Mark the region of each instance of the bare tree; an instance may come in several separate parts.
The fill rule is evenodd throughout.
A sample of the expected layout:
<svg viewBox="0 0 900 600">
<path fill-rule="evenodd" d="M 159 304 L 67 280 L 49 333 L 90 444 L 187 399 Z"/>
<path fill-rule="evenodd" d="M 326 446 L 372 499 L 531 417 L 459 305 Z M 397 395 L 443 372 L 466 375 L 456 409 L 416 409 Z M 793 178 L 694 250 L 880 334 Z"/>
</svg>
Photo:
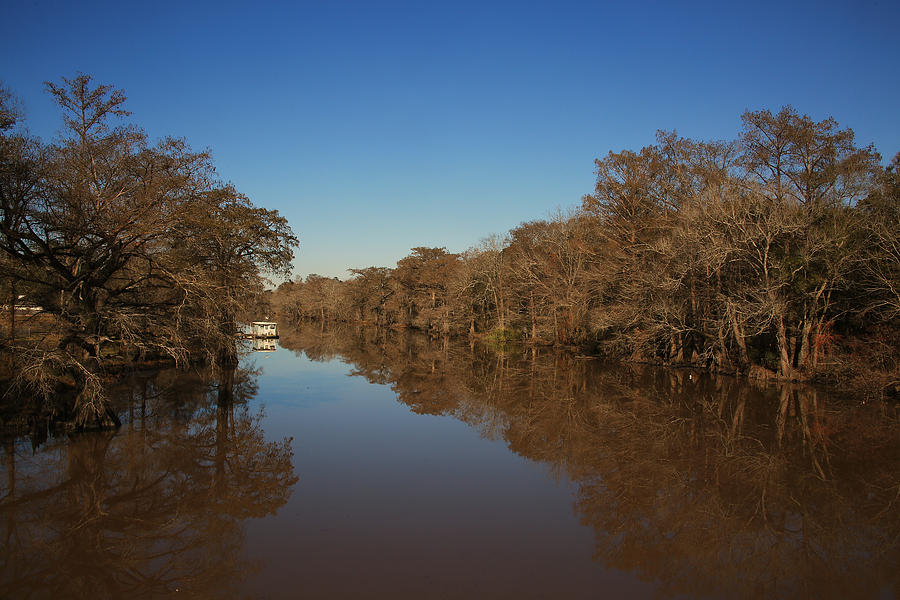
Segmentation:
<svg viewBox="0 0 900 600">
<path fill-rule="evenodd" d="M 34 301 L 55 318 L 57 328 L 53 335 L 16 349 L 23 365 L 20 374 L 48 398 L 65 379 L 76 382 L 75 420 L 82 426 L 116 424 L 117 418 L 103 400 L 104 347 L 119 353 L 155 353 L 183 361 L 197 348 L 214 348 L 213 357 L 232 346 L 239 303 L 260 289 L 260 272 L 286 272 L 296 240 L 285 220 L 272 211 L 256 208 L 244 197 L 216 181 L 209 153 L 192 152 L 182 140 L 165 139 L 151 146 L 144 132 L 130 125 L 115 125 L 116 120 L 126 116 L 124 93 L 105 85 L 93 86 L 90 76 L 80 75 L 46 87 L 62 110 L 65 128 L 57 145 L 43 146 L 28 137 L 2 134 L 0 246 L 8 276 L 29 289 Z"/>
</svg>

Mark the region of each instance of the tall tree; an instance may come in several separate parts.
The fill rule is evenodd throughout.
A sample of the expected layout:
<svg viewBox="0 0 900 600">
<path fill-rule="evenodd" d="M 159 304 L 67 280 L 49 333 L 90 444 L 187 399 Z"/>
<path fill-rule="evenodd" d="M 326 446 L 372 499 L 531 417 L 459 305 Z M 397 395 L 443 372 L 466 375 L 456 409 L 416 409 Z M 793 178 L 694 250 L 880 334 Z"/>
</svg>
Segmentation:
<svg viewBox="0 0 900 600">
<path fill-rule="evenodd" d="M 766 306 L 773 326 L 779 360 L 779 373 L 785 377 L 796 377 L 815 368 L 818 358 L 814 344 L 833 315 L 833 294 L 848 285 L 860 247 L 854 241 L 852 210 L 865 195 L 879 170 L 879 156 L 871 146 L 860 148 L 855 145 L 853 132 L 848 129 L 840 130 L 832 117 L 818 122 L 785 106 L 776 116 L 767 111 L 748 112 L 743 115 L 742 159 L 747 171 L 748 198 L 755 198 L 746 206 L 748 222 L 768 241 L 762 247 L 755 242 L 749 247 L 755 255 L 764 247 L 765 253 L 756 261 L 758 276 L 744 285 L 749 289 L 760 283 L 766 289 L 760 301 Z"/>
<path fill-rule="evenodd" d="M 406 313 L 407 324 L 424 329 L 434 329 L 438 331 L 446 331 L 449 323 L 447 285 L 458 266 L 458 255 L 447 252 L 445 248 L 415 247 L 410 254 L 399 261 L 393 275 L 401 287 L 401 294 L 397 296 Z"/>
<path fill-rule="evenodd" d="M 183 141 L 167 138 L 151 146 L 144 131 L 116 121 L 127 115 L 124 93 L 106 85 L 93 85 L 90 76 L 82 75 L 46 87 L 62 110 L 64 129 L 58 142 L 48 148 L 24 136 L 3 135 L 0 248 L 15 279 L 28 287 L 35 300 L 56 319 L 58 338 L 19 349 L 23 359 L 23 375 L 49 397 L 60 380 L 73 379 L 79 392 L 74 409 L 77 422 L 107 424 L 117 420 L 102 399 L 103 347 L 111 343 L 121 351 L 164 353 L 178 360 L 186 359 L 191 349 L 204 345 L 221 351 L 234 331 L 239 298 L 250 295 L 259 284 L 260 271 L 284 272 L 288 267 L 296 240 L 286 222 L 273 211 L 258 209 L 231 188 L 217 183 L 209 154 L 192 152 Z"/>
<path fill-rule="evenodd" d="M 859 263 L 863 275 L 861 292 L 866 301 L 861 311 L 866 314 L 874 314 L 888 320 L 900 319 L 900 152 L 880 176 L 878 183 L 861 205 L 863 226 L 865 233 L 865 250 Z"/>
</svg>

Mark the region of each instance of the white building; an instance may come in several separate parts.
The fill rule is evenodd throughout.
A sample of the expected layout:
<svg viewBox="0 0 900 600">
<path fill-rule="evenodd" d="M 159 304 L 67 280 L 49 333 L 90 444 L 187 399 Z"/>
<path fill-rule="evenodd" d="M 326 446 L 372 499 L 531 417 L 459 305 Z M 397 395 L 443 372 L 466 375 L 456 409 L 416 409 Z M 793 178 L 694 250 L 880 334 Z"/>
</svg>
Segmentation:
<svg viewBox="0 0 900 600">
<path fill-rule="evenodd" d="M 257 321 L 251 323 L 251 335 L 255 338 L 277 338 L 278 336 L 275 322 L 269 322 Z"/>
</svg>

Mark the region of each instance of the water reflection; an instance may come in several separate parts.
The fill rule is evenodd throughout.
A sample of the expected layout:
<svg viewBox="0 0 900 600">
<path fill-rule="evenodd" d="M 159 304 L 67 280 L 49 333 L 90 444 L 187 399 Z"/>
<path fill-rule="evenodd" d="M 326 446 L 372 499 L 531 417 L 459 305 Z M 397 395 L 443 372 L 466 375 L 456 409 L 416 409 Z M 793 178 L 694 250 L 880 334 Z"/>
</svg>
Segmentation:
<svg viewBox="0 0 900 600">
<path fill-rule="evenodd" d="M 512 451 L 550 466 L 552 473 L 576 483 L 575 506 L 582 522 L 595 532 L 595 559 L 602 565 L 638 574 L 641 579 L 659 582 L 665 595 L 733 597 L 835 598 L 900 596 L 900 511 L 900 421 L 896 405 L 860 406 L 829 399 L 821 390 L 800 385 L 756 386 L 731 378 L 644 367 L 615 367 L 568 354 L 520 350 L 502 353 L 395 332 L 360 329 L 282 331 L 281 346 L 320 361 L 339 357 L 353 365 L 354 374 L 392 387 L 400 401 L 419 414 L 451 415 L 478 429 L 486 437 L 504 440 Z"/>
<path fill-rule="evenodd" d="M 277 343 L 275 339 L 269 338 L 254 338 L 252 341 L 252 349 L 256 352 L 275 352 L 277 349 Z"/>
<path fill-rule="evenodd" d="M 261 415 L 251 413 L 246 402 L 257 393 L 256 372 L 242 367 L 212 376 L 170 370 L 135 375 L 113 392 L 125 425 L 118 432 L 50 436 L 37 453 L 31 446 L 45 438 L 46 427 L 35 427 L 30 441 L 9 439 L 4 446 L 4 474 L 0 496 L 0 597 L 155 597 L 178 593 L 208 597 L 230 597 L 236 583 L 259 566 L 239 557 L 243 542 L 242 519 L 272 514 L 286 502 L 297 479 L 293 471 L 290 441 L 267 442 L 259 425 Z"/>
</svg>

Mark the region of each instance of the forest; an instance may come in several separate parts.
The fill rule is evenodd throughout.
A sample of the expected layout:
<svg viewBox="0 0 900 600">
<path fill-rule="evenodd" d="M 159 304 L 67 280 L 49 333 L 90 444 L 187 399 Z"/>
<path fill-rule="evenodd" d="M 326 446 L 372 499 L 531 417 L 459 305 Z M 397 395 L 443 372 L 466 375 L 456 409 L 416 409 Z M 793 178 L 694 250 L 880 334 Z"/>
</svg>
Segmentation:
<svg viewBox="0 0 900 600">
<path fill-rule="evenodd" d="M 3 411 L 31 407 L 81 428 L 116 426 L 120 420 L 108 404 L 105 387 L 121 366 L 164 360 L 182 366 L 200 361 L 215 365 L 233 365 L 237 359 L 236 337 L 242 322 L 256 315 L 268 275 L 287 277 L 297 240 L 286 220 L 275 211 L 261 208 L 217 176 L 209 151 L 193 151 L 184 140 L 166 137 L 153 142 L 145 131 L 126 121 L 125 93 L 108 85 L 95 85 L 90 76 L 81 75 L 45 85 L 61 112 L 64 129 L 51 144 L 32 136 L 23 125 L 21 106 L 12 91 L 0 87 L 0 275 L 5 333 L 0 353 Z"/>
<path fill-rule="evenodd" d="M 622 150 L 596 160 L 596 188 L 569 212 L 525 223 L 456 255 L 441 247 L 416 247 L 393 267 L 353 268 L 347 281 L 315 275 L 280 285 L 270 298 L 281 320 L 367 323 L 383 327 L 419 329 L 433 336 L 465 336 L 501 345 L 508 342 L 575 347 L 581 351 L 631 361 L 695 367 L 768 379 L 833 381 L 879 397 L 899 395 L 900 379 L 900 153 L 885 167 L 875 147 L 857 145 L 853 130 L 841 128 L 832 117 L 818 122 L 788 106 L 776 113 L 766 110 L 744 112 L 738 138 L 730 141 L 696 141 L 660 130 L 654 144 L 636 151 Z"/>
<path fill-rule="evenodd" d="M 304 280 L 289 280 L 297 237 L 278 211 L 261 208 L 217 175 L 210 152 L 194 150 L 179 138 L 154 139 L 127 119 L 125 92 L 80 75 L 45 85 L 61 112 L 63 129 L 52 143 L 29 134 L 16 95 L 0 86 L 0 289 L 4 334 L 0 353 L 3 406 L 31 404 L 81 428 L 115 426 L 119 419 L 107 403 L 104 388 L 117 369 L 156 360 L 185 364 L 234 365 L 241 325 L 272 311 L 285 323 L 313 320 L 421 330 L 433 337 L 460 336 L 500 346 L 509 343 L 558 346 L 629 361 L 699 368 L 769 379 L 833 381 L 879 397 L 900 395 L 900 153 L 885 167 L 875 147 L 857 145 L 853 132 L 830 118 L 818 122 L 789 108 L 744 113 L 739 137 L 730 141 L 697 141 L 660 131 L 654 144 L 637 151 L 623 150 L 596 160 L 596 187 L 572 211 L 522 224 L 458 254 L 441 247 L 416 247 L 393 267 L 358 267 L 347 280 L 310 275 Z M 272 292 L 268 276 L 285 282 Z"/>
</svg>

